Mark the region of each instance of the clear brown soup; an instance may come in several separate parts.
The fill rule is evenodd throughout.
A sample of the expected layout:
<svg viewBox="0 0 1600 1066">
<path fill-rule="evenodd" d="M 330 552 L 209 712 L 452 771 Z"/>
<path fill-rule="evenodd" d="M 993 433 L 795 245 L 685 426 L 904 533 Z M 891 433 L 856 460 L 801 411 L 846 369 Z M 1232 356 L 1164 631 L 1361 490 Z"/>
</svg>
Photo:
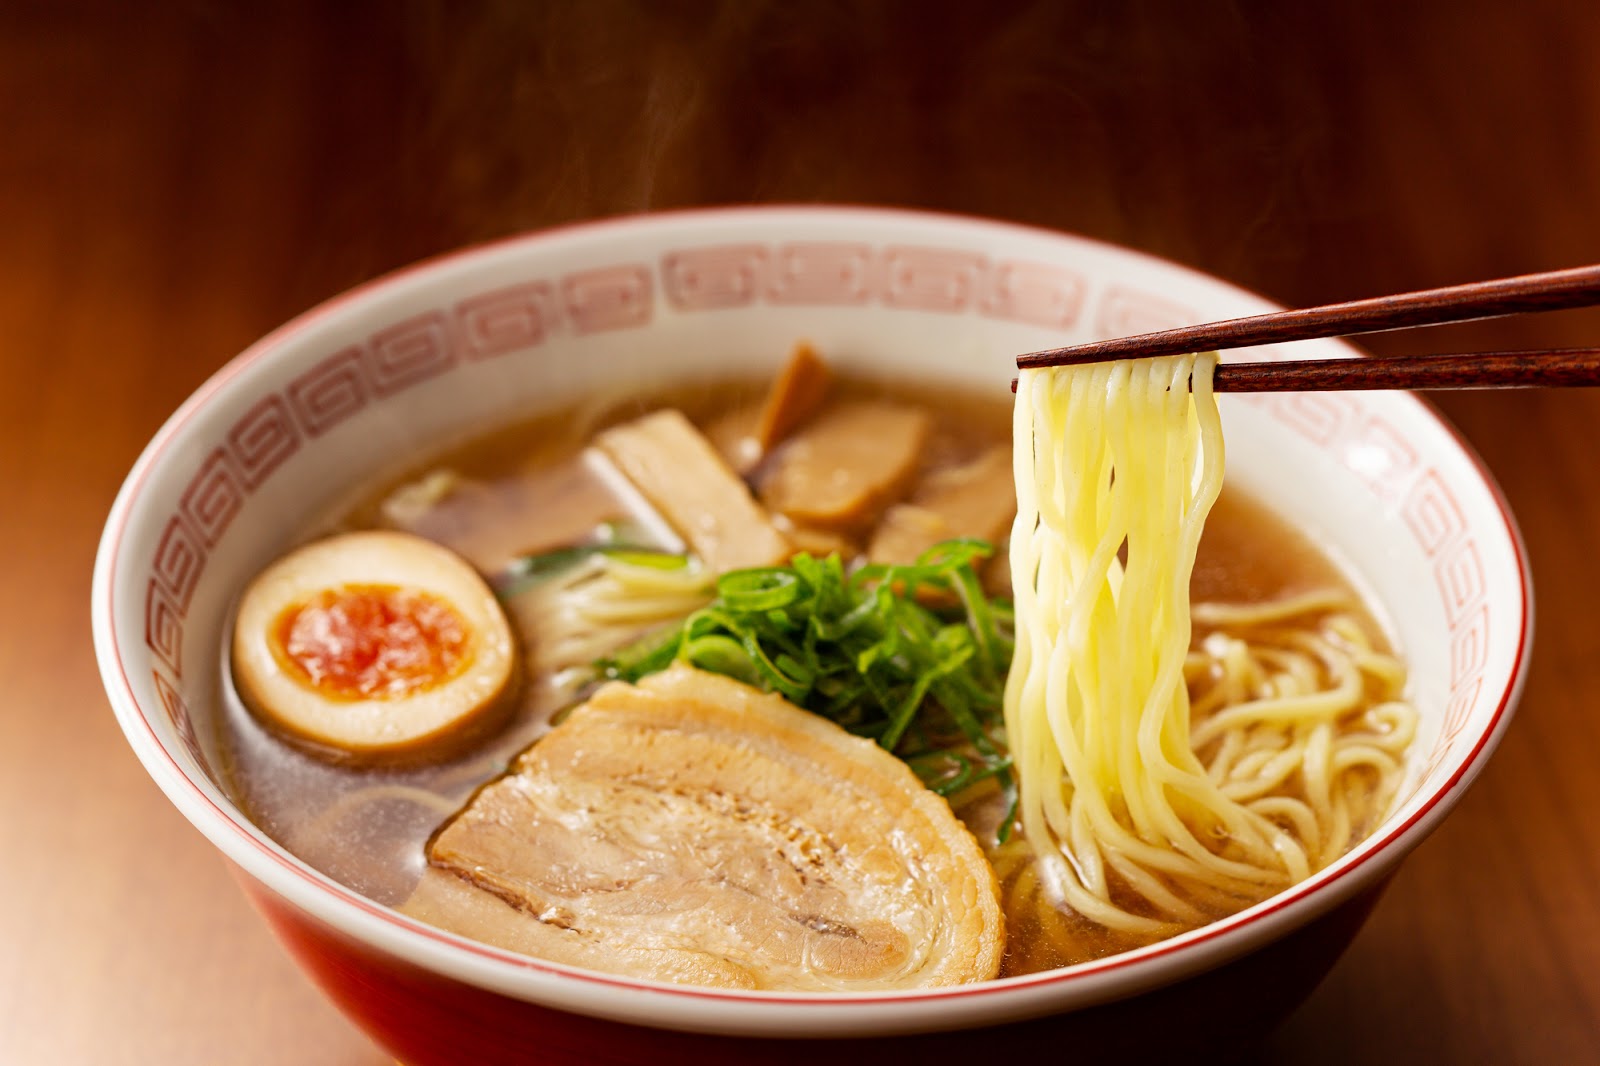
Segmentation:
<svg viewBox="0 0 1600 1066">
<path fill-rule="evenodd" d="M 362 767 L 330 764 L 293 748 L 265 729 L 228 692 L 223 692 L 220 738 L 224 783 L 249 817 L 274 840 L 325 875 L 383 904 L 397 905 L 409 896 L 424 866 L 424 846 L 435 829 L 517 753 L 539 737 L 571 697 L 547 678 L 525 675 L 515 710 L 501 728 L 449 762 L 403 767 Z M 308 524 L 305 538 L 381 524 L 381 504 L 395 489 L 435 470 L 450 469 L 471 483 L 484 515 L 527 523 L 516 542 L 531 552 L 557 547 L 602 522 L 626 515 L 625 505 L 580 460 L 581 449 L 597 430 L 661 407 L 677 406 L 699 424 L 761 395 L 766 381 L 704 386 L 587 405 L 527 421 L 429 456 L 380 484 L 362 486 L 325 521 Z M 1226 487 L 1207 524 L 1192 582 L 1193 599 L 1247 602 L 1333 586 L 1357 595 L 1337 567 L 1304 534 L 1243 492 Z M 958 464 L 1011 437 L 1010 403 L 958 395 L 954 391 L 890 389 L 870 380 L 848 379 L 835 386 L 838 395 L 886 396 L 923 405 L 935 413 L 935 429 L 923 463 L 926 471 Z M 1012 952 L 1004 975 L 1048 969 L 1072 961 L 1046 952 Z M 1104 955 L 1133 945 L 1110 937 L 1081 945 L 1079 957 Z M 1026 941 L 1031 917 L 1007 916 L 1013 942 Z M 1381 644 L 1383 635 L 1369 617 L 1368 629 Z"/>
</svg>

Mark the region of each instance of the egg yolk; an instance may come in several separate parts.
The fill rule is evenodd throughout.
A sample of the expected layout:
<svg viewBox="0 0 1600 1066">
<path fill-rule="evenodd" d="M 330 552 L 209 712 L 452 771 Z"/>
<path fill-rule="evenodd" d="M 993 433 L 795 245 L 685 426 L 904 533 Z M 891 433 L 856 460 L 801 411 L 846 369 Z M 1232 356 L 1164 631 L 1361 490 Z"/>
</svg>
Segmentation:
<svg viewBox="0 0 1600 1066">
<path fill-rule="evenodd" d="M 275 633 L 281 658 L 311 686 L 330 698 L 396 700 L 429 689 L 450 680 L 465 668 L 470 650 L 470 628 L 460 614 L 446 601 L 419 590 L 383 585 L 349 585 L 323 591 L 307 603 L 288 609 L 280 616 Z"/>
</svg>

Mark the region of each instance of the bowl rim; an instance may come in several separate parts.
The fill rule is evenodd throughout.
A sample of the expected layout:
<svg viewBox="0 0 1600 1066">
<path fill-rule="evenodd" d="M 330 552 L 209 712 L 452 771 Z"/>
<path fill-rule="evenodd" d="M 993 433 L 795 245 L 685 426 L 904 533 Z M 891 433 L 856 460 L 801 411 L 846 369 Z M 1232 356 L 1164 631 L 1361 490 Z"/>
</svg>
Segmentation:
<svg viewBox="0 0 1600 1066">
<path fill-rule="evenodd" d="M 616 231 L 729 222 L 773 223 L 784 216 L 906 222 L 1022 235 L 1083 246 L 1227 289 L 1267 306 L 1274 302 L 1220 278 L 1152 254 L 1045 227 L 960 214 L 868 205 L 774 204 L 713 207 L 639 213 L 574 222 L 470 245 L 402 266 L 326 299 L 263 336 L 214 372 L 166 420 L 137 458 L 111 507 L 96 555 L 90 602 L 95 651 L 110 702 L 134 752 L 174 805 L 237 867 L 281 898 L 365 943 L 481 988 L 579 1013 L 706 1031 L 774 1033 L 785 1024 L 773 1017 L 730 1026 L 703 1012 L 699 1019 L 638 1010 L 640 1002 L 778 1009 L 815 1036 L 816 1011 L 785 1011 L 792 1007 L 846 1010 L 881 1033 L 886 1010 L 930 1003 L 975 1005 L 1018 1000 L 1025 991 L 1056 992 L 1017 1016 L 1108 1001 L 1142 988 L 1161 986 L 1245 952 L 1283 920 L 1309 921 L 1388 873 L 1454 805 L 1499 743 L 1525 684 L 1533 627 L 1531 570 L 1527 549 L 1503 491 L 1477 452 L 1432 404 L 1414 395 L 1408 397 L 1466 459 L 1501 518 L 1515 561 L 1520 618 L 1509 678 L 1490 717 L 1457 767 L 1409 816 L 1364 839 L 1356 848 L 1322 871 L 1234 915 L 1145 947 L 1055 970 L 933 990 L 832 993 L 752 992 L 674 985 L 600 973 L 524 956 L 430 927 L 344 887 L 257 834 L 241 811 L 219 807 L 165 747 L 139 705 L 117 642 L 113 587 L 120 550 L 140 493 L 175 437 L 231 381 L 315 325 L 385 293 L 402 282 L 427 278 L 494 254 Z M 995 1021 L 990 1015 L 966 1012 L 941 1024 L 930 1013 L 896 1029 L 950 1028 Z M 588 985 L 646 999 L 606 1006 L 560 992 Z M 1068 990 L 1082 987 L 1082 1002 L 1059 1003 Z"/>
</svg>

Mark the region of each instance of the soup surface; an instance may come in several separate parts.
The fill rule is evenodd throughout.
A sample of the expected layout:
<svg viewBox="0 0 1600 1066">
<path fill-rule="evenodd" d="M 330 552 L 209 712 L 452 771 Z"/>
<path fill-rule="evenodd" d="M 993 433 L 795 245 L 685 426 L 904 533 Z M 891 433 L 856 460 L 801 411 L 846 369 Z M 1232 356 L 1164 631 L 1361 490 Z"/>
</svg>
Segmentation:
<svg viewBox="0 0 1600 1066">
<path fill-rule="evenodd" d="M 506 428 L 429 457 L 382 485 L 364 487 L 334 514 L 306 529 L 307 538 L 338 531 L 402 525 L 453 548 L 490 576 L 514 559 L 580 542 L 608 523 L 628 529 L 627 540 L 671 546 L 671 532 L 651 524 L 636 494 L 584 456 L 596 432 L 659 408 L 675 407 L 714 438 L 722 421 L 760 399 L 768 382 L 750 381 L 701 386 L 645 397 L 597 398 L 582 406 Z M 425 848 L 432 833 L 536 738 L 581 691 L 572 676 L 529 668 L 518 679 L 514 707 L 501 725 L 446 762 L 390 766 L 344 766 L 307 755 L 264 728 L 229 691 L 224 693 L 221 735 L 225 781 L 250 817 L 272 838 L 323 873 L 382 904 L 399 905 L 412 893 L 426 865 Z M 1305 535 L 1245 494 L 1226 487 L 1207 524 L 1192 582 L 1193 601 L 1255 602 L 1333 587 L 1360 601 L 1338 569 Z M 919 476 L 961 466 L 1011 441 L 1010 403 L 935 389 L 909 391 L 860 378 L 838 381 L 831 401 L 892 399 L 931 411 L 930 430 L 919 452 Z M 1140 942 L 1082 922 L 1067 935 L 1039 936 L 1040 915 L 1022 907 L 1006 916 L 1010 946 L 1002 974 L 1033 972 L 1125 949 Z M 992 786 L 953 798 L 953 805 L 985 847 L 996 848 L 996 827 L 1005 810 Z M 1006 588 L 1003 550 L 984 577 L 997 591 Z M 1360 623 L 1377 647 L 1386 645 L 1369 612 L 1357 606 Z M 864 533 L 833 534 L 846 554 L 860 550 Z M 524 625 L 519 638 L 529 646 L 540 639 Z"/>
</svg>

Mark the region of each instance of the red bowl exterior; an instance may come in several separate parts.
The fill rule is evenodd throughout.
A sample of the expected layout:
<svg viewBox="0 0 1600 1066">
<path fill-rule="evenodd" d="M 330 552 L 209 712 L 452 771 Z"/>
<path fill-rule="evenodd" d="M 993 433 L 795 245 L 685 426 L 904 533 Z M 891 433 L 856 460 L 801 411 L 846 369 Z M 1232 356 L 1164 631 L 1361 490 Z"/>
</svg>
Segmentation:
<svg viewBox="0 0 1600 1066">
<path fill-rule="evenodd" d="M 1127 1061 L 1158 1061 L 1169 1054 L 1190 1061 L 1224 1061 L 1245 1053 L 1311 993 L 1356 935 L 1387 884 L 1386 879 L 1288 935 L 1219 968 L 1141 995 L 1081 1010 L 996 1027 L 883 1038 L 816 1041 L 717 1036 L 635 1026 L 548 1008 L 446 978 L 353 938 L 316 919 L 242 874 L 246 891 L 294 958 L 350 1020 L 407 1066 L 617 1064 L 736 1066 L 752 1063 L 814 1066 L 821 1055 L 833 1066 L 886 1060 L 969 1061 L 1001 1051 L 1124 1055 Z"/>
</svg>

